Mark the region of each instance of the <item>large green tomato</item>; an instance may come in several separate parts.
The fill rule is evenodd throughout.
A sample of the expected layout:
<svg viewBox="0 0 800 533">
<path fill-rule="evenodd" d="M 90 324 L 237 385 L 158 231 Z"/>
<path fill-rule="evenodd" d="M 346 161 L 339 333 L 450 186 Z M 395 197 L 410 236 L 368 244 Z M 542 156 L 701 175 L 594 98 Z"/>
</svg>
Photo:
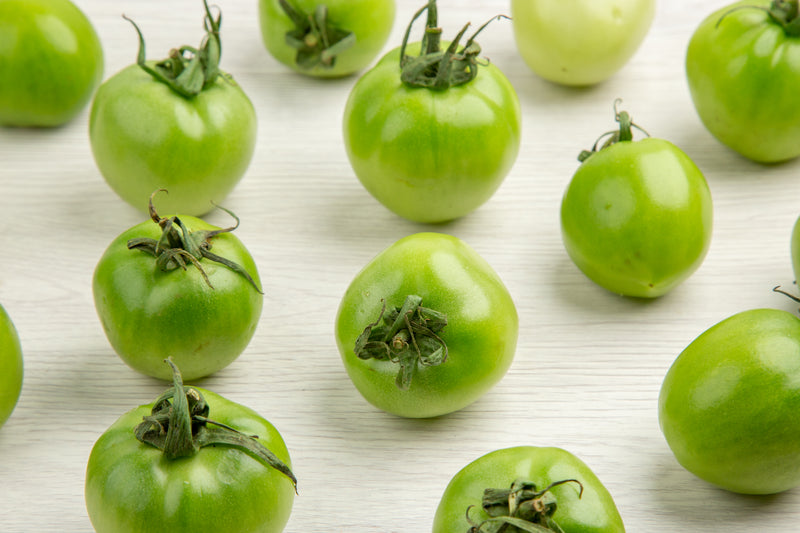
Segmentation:
<svg viewBox="0 0 800 533">
<path fill-rule="evenodd" d="M 137 208 L 145 207 L 149 196 L 155 189 L 166 188 L 171 194 L 160 203 L 165 212 L 198 215 L 205 213 L 227 196 L 243 176 L 254 152 L 257 130 L 257 121 L 253 105 L 239 85 L 229 75 L 219 71 L 219 21 L 208 12 L 206 19 L 209 32 L 198 54 L 181 56 L 185 65 L 174 58 L 158 62 L 144 60 L 144 44 L 140 42 L 139 62 L 122 70 L 103 83 L 98 90 L 91 109 L 89 132 L 92 150 L 97 166 L 112 189 L 125 201 Z M 178 72 L 194 72 L 194 77 L 175 77 Z"/>
<path fill-rule="evenodd" d="M 544 79 L 561 84 L 575 86 L 591 85 L 604 81 L 622 68 L 639 47 L 650 27 L 655 13 L 655 0 L 511 0 L 512 20 L 517 46 L 523 59 L 533 71 Z"/>
<path fill-rule="evenodd" d="M 348 375 L 364 398 L 382 410 L 402 416 L 416 418 L 434 417 L 458 410 L 474 402 L 504 376 L 513 359 L 518 333 L 518 318 L 515 306 L 506 288 L 494 270 L 472 249 L 455 237 L 437 233 L 417 233 L 401 239 L 375 257 L 352 281 L 341 302 L 336 320 L 337 344 Z"/>
<path fill-rule="evenodd" d="M 791 159 L 800 155 L 800 110 L 796 104 L 796 91 L 800 83 L 800 22 L 797 17 L 798 1 L 794 0 L 771 1 L 767 0 L 744 0 L 715 11 L 702 22 L 691 38 L 686 57 L 686 72 L 691 95 L 698 114 L 705 127 L 721 142 L 744 156 L 758 162 L 769 163 Z"/>
<path fill-rule="evenodd" d="M 395 11 L 395 0 L 259 0 L 259 9 L 261 33 L 265 47 L 274 58 L 298 72 L 319 77 L 339 77 L 351 74 L 364 68 L 374 59 L 383 47 L 392 29 Z"/>
<path fill-rule="evenodd" d="M 17 332 L 9 316 L 4 308 L 0 305 L 0 426 L 2 426 L 12 413 L 16 405 L 21 391 L 23 379 L 23 360 L 21 347 Z"/>
<path fill-rule="evenodd" d="M 519 149 L 521 121 L 519 102 L 514 88 L 498 68 L 477 59 L 480 48 L 473 40 L 457 51 L 440 52 L 435 17 L 435 5 L 431 1 L 427 28 L 428 46 L 425 55 L 411 56 L 420 52 L 419 43 L 398 48 L 388 53 L 356 83 L 349 96 L 344 114 L 344 143 L 354 172 L 363 185 L 378 201 L 397 214 L 413 221 L 431 223 L 448 221 L 470 213 L 488 200 L 499 187 L 515 161 Z"/>
<path fill-rule="evenodd" d="M 103 51 L 97 34 L 88 18 L 70 0 L 0 0 L 0 125 L 17 126 L 57 126 L 68 122 L 85 107 L 103 77 Z"/>
<path fill-rule="evenodd" d="M 665 294 L 691 275 L 702 263 L 710 243 L 712 226 L 712 202 L 709 189 L 702 173 L 686 154 L 668 141 L 650 137 L 636 142 L 632 140 L 629 116 L 624 112 L 617 115 L 621 125 L 619 133 L 615 133 L 607 146 L 589 153 L 573 177 L 561 202 L 561 226 L 563 241 L 568 254 L 584 274 L 602 287 L 619 294 L 636 297 L 651 298 Z"/>
<path fill-rule="evenodd" d="M 467 465 L 453 477 L 444 492 L 434 518 L 432 533 L 488 533 L 500 531 L 531 531 L 577 533 L 624 533 L 625 528 L 611 495 L 587 465 L 571 453 L 559 448 L 547 447 L 520 446 L 493 451 Z M 511 490 L 523 489 L 516 496 L 517 510 L 511 511 L 509 503 Z M 509 527 L 516 524 L 508 519 L 522 520 L 529 529 Z M 506 528 L 498 529 L 499 524 L 506 524 Z"/>
<path fill-rule="evenodd" d="M 730 491 L 751 494 L 777 493 L 800 485 L 800 357 L 800 319 L 785 311 L 770 309 L 754 309 L 736 314 L 715 325 L 699 336 L 681 353 L 667 373 L 662 386 L 658 406 L 660 424 L 666 440 L 680 464 L 700 478 Z"/>
<path fill-rule="evenodd" d="M 95 443 L 88 460 L 85 483 L 85 497 L 88 513 L 96 533 L 280 533 L 288 521 L 293 503 L 295 482 L 286 445 L 276 428 L 254 411 L 207 390 L 182 386 L 179 382 L 153 403 L 133 409 L 118 419 Z"/>
<path fill-rule="evenodd" d="M 255 331 L 263 303 L 258 273 L 253 259 L 241 241 L 229 232 L 232 228 L 220 229 L 192 216 L 161 218 L 157 216 L 153 219 L 134 226 L 121 234 L 110 244 L 96 266 L 93 281 L 95 306 L 105 332 L 113 348 L 126 364 L 143 374 L 169 380 L 170 370 L 162 363 L 165 356 L 172 356 L 188 381 L 210 374 L 227 366 L 243 352 Z M 166 243 L 156 247 L 158 239 L 166 239 Z M 184 239 L 184 228 L 190 236 Z"/>
</svg>

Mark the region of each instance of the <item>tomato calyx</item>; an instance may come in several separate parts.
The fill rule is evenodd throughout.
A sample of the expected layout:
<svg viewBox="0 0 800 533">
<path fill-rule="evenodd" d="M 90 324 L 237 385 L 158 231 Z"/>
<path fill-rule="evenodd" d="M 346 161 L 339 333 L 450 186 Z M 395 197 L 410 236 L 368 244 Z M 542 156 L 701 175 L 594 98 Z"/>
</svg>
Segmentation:
<svg viewBox="0 0 800 533">
<path fill-rule="evenodd" d="M 596 140 L 591 150 L 582 150 L 578 157 L 578 161 L 582 163 L 598 151 L 608 147 L 619 142 L 633 140 L 633 128 L 637 129 L 649 137 L 649 133 L 633 122 L 629 113 L 625 111 L 619 111 L 618 107 L 622 100 L 617 98 L 614 103 L 615 121 L 619 123 L 619 129 L 610 131 L 603 134 Z M 598 146 L 604 137 L 608 137 L 600 148 L 598 150 Z"/>
<path fill-rule="evenodd" d="M 761 10 L 767 13 L 772 21 L 776 23 L 782 27 L 787 35 L 795 37 L 800 36 L 800 0 L 773 0 L 769 7 L 752 5 L 744 5 L 735 7 L 724 13 L 716 23 L 716 28 L 730 14 L 736 11 L 747 9 L 754 9 Z"/>
<path fill-rule="evenodd" d="M 568 479 L 554 482 L 539 491 L 535 484 L 529 481 L 519 479 L 514 481 L 509 489 L 486 488 L 482 500 L 482 508 L 491 517 L 481 522 L 475 522 L 470 516 L 470 512 L 474 505 L 467 508 L 467 520 L 471 526 L 467 533 L 497 533 L 504 532 L 553 533 L 551 532 L 564 533 L 563 529 L 557 524 L 553 517 L 557 509 L 556 497 L 549 491 L 554 487 L 568 483 L 576 483 L 580 488 L 578 498 L 582 497 L 583 486 L 577 479 Z"/>
<path fill-rule="evenodd" d="M 416 12 L 406 30 L 400 52 L 401 81 L 410 87 L 423 87 L 436 90 L 445 90 L 450 87 L 468 83 L 476 77 L 478 72 L 478 57 L 482 51 L 475 39 L 479 33 L 495 19 L 510 18 L 504 15 L 498 15 L 483 24 L 467 41 L 460 50 L 459 43 L 470 25 L 468 22 L 444 51 L 441 50 L 441 40 L 442 30 L 438 25 L 438 14 L 435 0 L 430 1 Z M 413 23 L 427 10 L 427 21 L 419 56 L 415 57 L 405 54 Z"/>
<path fill-rule="evenodd" d="M 279 5 L 295 25 L 295 28 L 287 32 L 285 36 L 287 45 L 297 50 L 295 60 L 298 67 L 308 70 L 318 66 L 327 69 L 334 68 L 337 56 L 355 44 L 357 38 L 353 32 L 335 26 L 328 20 L 328 7 L 323 4 L 317 5 L 312 15 L 308 14 L 290 4 L 288 0 L 279 0 Z"/>
<path fill-rule="evenodd" d="M 123 15 L 134 27 L 138 35 L 139 41 L 139 48 L 137 58 L 137 64 L 146 72 L 158 81 L 164 83 L 177 93 L 186 98 L 192 98 L 214 83 L 222 73 L 219 67 L 221 55 L 220 27 L 222 14 L 220 10 L 216 18 L 213 16 L 206 0 L 204 0 L 205 11 L 204 24 L 206 35 L 203 39 L 199 48 L 195 48 L 187 45 L 171 50 L 168 58 L 158 62 L 152 66 L 146 62 L 145 51 L 145 44 L 142 32 L 133 20 Z"/>
<path fill-rule="evenodd" d="M 244 267 L 236 263 L 211 252 L 212 245 L 211 239 L 221 234 L 234 231 L 239 226 L 239 220 L 233 212 L 221 206 L 216 206 L 233 217 L 236 223 L 231 227 L 214 230 L 200 230 L 190 231 L 178 216 L 160 217 L 157 213 L 153 204 L 153 198 L 155 194 L 167 190 L 161 189 L 152 194 L 149 201 L 149 212 L 152 220 L 162 228 L 162 236 L 157 240 L 150 238 L 135 238 L 128 241 L 127 246 L 130 250 L 141 250 L 154 256 L 158 267 L 165 272 L 177 269 L 187 270 L 187 261 L 196 267 L 209 287 L 214 288 L 200 262 L 204 258 L 222 264 L 244 277 L 259 293 L 264 294 Z"/>
<path fill-rule="evenodd" d="M 422 298 L 415 295 L 408 295 L 401 308 L 393 307 L 387 311 L 386 302 L 382 300 L 383 305 L 378 319 L 367 326 L 357 339 L 355 345 L 355 354 L 362 360 L 374 359 L 384 361 L 390 361 L 399 365 L 400 369 L 396 377 L 396 386 L 402 390 L 408 390 L 418 365 L 427 366 L 438 366 L 445 362 L 448 354 L 448 349 L 444 340 L 438 335 L 447 324 L 446 314 L 421 306 Z"/>
<path fill-rule="evenodd" d="M 150 415 L 143 417 L 143 421 L 134 429 L 135 437 L 141 442 L 161 450 L 168 460 L 193 456 L 204 446 L 227 446 L 239 449 L 269 467 L 278 471 L 290 479 L 296 492 L 297 488 L 297 480 L 290 468 L 269 450 L 257 441 L 257 436 L 250 436 L 224 424 L 209 419 L 210 408 L 203 396 L 197 389 L 188 386 L 184 387 L 180 371 L 169 357 L 165 361 L 173 370 L 173 385 L 168 389 L 155 401 Z"/>
</svg>

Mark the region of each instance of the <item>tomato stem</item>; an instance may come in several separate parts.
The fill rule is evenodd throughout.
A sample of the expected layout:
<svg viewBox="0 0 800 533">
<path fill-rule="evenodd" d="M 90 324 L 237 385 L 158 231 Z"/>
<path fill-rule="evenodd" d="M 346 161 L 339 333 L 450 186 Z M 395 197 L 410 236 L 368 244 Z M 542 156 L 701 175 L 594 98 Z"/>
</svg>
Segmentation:
<svg viewBox="0 0 800 533">
<path fill-rule="evenodd" d="M 257 441 L 257 436 L 248 436 L 231 427 L 208 419 L 210 408 L 203 396 L 197 389 L 183 385 L 181 373 L 170 357 L 164 361 L 171 366 L 173 374 L 173 385 L 168 389 L 155 401 L 150 415 L 143 417 L 143 421 L 134 429 L 136 438 L 141 442 L 162 450 L 166 459 L 173 459 L 193 456 L 204 446 L 228 446 L 236 448 L 256 459 L 266 466 L 275 469 L 290 479 L 296 492 L 297 481 L 291 469 L 269 450 Z"/>
<path fill-rule="evenodd" d="M 643 133 L 648 137 L 650 136 L 648 132 L 633 122 L 629 113 L 625 111 L 619 111 L 618 107 L 622 100 L 617 98 L 614 103 L 615 120 L 620 124 L 618 130 L 606 132 L 599 137 L 595 142 L 591 150 L 584 150 L 579 154 L 578 159 L 582 163 L 598 151 L 598 145 L 603 138 L 608 137 L 599 150 L 606 148 L 618 142 L 625 141 L 633 141 L 633 128 L 635 128 Z"/>
<path fill-rule="evenodd" d="M 183 97 L 192 98 L 216 81 L 222 73 L 219 68 L 221 53 L 220 29 L 222 16 L 220 10 L 216 18 L 213 16 L 206 0 L 203 0 L 205 8 L 204 27 L 207 33 L 198 49 L 186 45 L 170 51 L 169 57 L 152 65 L 146 61 L 145 44 L 143 35 L 137 24 L 131 19 L 124 15 L 122 17 L 133 25 L 138 35 L 139 41 L 139 47 L 137 57 L 137 64 L 146 72 L 158 81 L 164 83 Z"/>
<path fill-rule="evenodd" d="M 127 246 L 130 250 L 136 249 L 153 255 L 156 259 L 157 266 L 164 272 L 178 269 L 187 270 L 187 260 L 198 269 L 207 285 L 213 289 L 211 282 L 202 266 L 200 261 L 204 258 L 224 265 L 245 278 L 259 293 L 264 294 L 244 267 L 236 263 L 211 252 L 212 244 L 210 240 L 220 234 L 234 231 L 239 226 L 239 220 L 233 212 L 221 206 L 216 206 L 233 217 L 236 222 L 234 226 L 215 230 L 202 230 L 190 231 L 183 223 L 178 216 L 160 217 L 154 208 L 153 197 L 159 192 L 168 192 L 164 189 L 159 189 L 150 196 L 149 205 L 149 212 L 152 220 L 162 228 L 162 234 L 159 240 L 148 238 L 136 238 L 128 241 Z"/>
<path fill-rule="evenodd" d="M 529 481 L 517 479 L 513 482 L 510 489 L 501 489 L 489 488 L 485 489 L 482 501 L 482 508 L 490 518 L 477 523 L 470 517 L 471 505 L 467 510 L 467 520 L 471 527 L 467 533 L 486 533 L 506 530 L 506 526 L 511 530 L 529 531 L 536 532 L 551 532 L 564 533 L 563 529 L 559 526 L 553 518 L 557 508 L 557 502 L 555 496 L 550 492 L 552 488 L 568 483 L 576 483 L 579 487 L 578 499 L 582 497 L 583 486 L 577 479 L 569 479 L 553 482 L 542 490 L 538 490 L 535 484 Z"/>
<path fill-rule="evenodd" d="M 447 324 L 446 314 L 421 306 L 422 298 L 415 295 L 408 295 L 401 308 L 393 307 L 386 313 L 386 302 L 382 300 L 383 306 L 377 320 L 366 327 L 356 340 L 355 353 L 361 360 L 373 359 L 392 362 L 401 366 L 396 378 L 396 386 L 402 390 L 408 390 L 418 365 L 429 366 L 437 366 L 445 362 L 448 352 L 445 341 L 438 335 Z"/>
<path fill-rule="evenodd" d="M 308 14 L 290 4 L 288 0 L 279 0 L 279 5 L 296 27 L 286 33 L 286 43 L 291 47 L 297 50 L 295 59 L 296 63 L 301 69 L 308 70 L 318 66 L 325 69 L 334 68 L 337 56 L 355 44 L 357 38 L 353 32 L 338 27 L 332 24 L 328 17 L 328 7 L 323 4 L 317 5 L 313 14 Z"/>
<path fill-rule="evenodd" d="M 483 24 L 467 41 L 463 47 L 459 49 L 459 44 L 471 23 L 464 26 L 445 50 L 441 51 L 441 41 L 442 29 L 438 27 L 438 12 L 435 0 L 430 1 L 416 12 L 406 29 L 400 52 L 401 81 L 411 87 L 423 87 L 436 90 L 445 90 L 450 87 L 468 83 L 477 76 L 481 47 L 474 41 L 478 34 L 494 20 L 509 17 L 499 14 Z M 413 24 L 427 10 L 427 22 L 420 48 L 420 55 L 416 57 L 405 54 Z"/>
</svg>

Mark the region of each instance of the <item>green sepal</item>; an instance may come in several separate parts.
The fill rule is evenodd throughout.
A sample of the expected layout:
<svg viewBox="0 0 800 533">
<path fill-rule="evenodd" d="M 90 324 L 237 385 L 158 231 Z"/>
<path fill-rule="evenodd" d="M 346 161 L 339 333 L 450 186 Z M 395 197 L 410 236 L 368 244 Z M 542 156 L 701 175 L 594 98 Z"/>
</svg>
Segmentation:
<svg viewBox="0 0 800 533">
<path fill-rule="evenodd" d="M 635 128 L 649 137 L 649 133 L 634 123 L 629 113 L 625 111 L 619 111 L 618 107 L 622 100 L 617 98 L 614 104 L 615 120 L 619 125 L 618 129 L 604 133 L 597 139 L 591 150 L 582 150 L 578 157 L 578 161 L 582 163 L 594 154 L 601 150 L 611 146 L 619 142 L 633 141 L 633 128 Z M 598 148 L 601 140 L 607 137 L 606 141 Z"/>
<path fill-rule="evenodd" d="M 407 390 L 410 386 L 418 365 L 427 366 L 438 366 L 446 361 L 448 350 L 445 341 L 438 335 L 447 324 L 446 314 L 422 306 L 422 297 L 408 294 L 401 308 L 392 307 L 387 311 L 385 300 L 378 319 L 365 327 L 355 342 L 355 354 L 361 359 L 373 359 L 392 362 L 400 365 L 395 384 L 402 390 Z"/>
<path fill-rule="evenodd" d="M 327 6 L 323 4 L 317 5 L 313 14 L 307 14 L 292 5 L 286 0 L 279 0 L 280 6 L 296 27 L 286 33 L 285 38 L 287 44 L 297 51 L 295 59 L 297 66 L 306 71 L 318 66 L 322 68 L 329 69 L 335 66 L 337 56 L 349 48 L 355 45 L 356 37 L 354 33 L 331 24 L 329 20 Z"/>
<path fill-rule="evenodd" d="M 203 396 L 196 388 L 184 386 L 180 372 L 176 365 L 169 358 L 164 361 L 169 364 L 173 373 L 173 385 L 162 394 L 154 403 L 150 415 L 144 416 L 142 422 L 134 428 L 135 437 L 141 442 L 161 450 L 167 459 L 193 456 L 204 446 L 227 446 L 236 448 L 289 478 L 296 492 L 297 480 L 290 468 L 269 450 L 258 442 L 257 437 L 246 435 L 231 427 L 209 419 L 210 408 Z"/>
<path fill-rule="evenodd" d="M 192 98 L 214 83 L 222 73 L 219 67 L 221 56 L 220 28 L 221 24 L 221 11 L 215 19 L 209 8 L 207 0 L 203 0 L 205 8 L 204 27 L 206 34 L 199 49 L 185 45 L 172 50 L 167 58 L 156 63 L 152 66 L 146 62 L 145 43 L 143 35 L 137 24 L 131 19 L 123 15 L 134 27 L 138 35 L 139 45 L 137 56 L 137 64 L 155 79 L 167 85 L 183 97 Z"/>
<path fill-rule="evenodd" d="M 150 218 L 162 228 L 162 233 L 158 240 L 146 237 L 130 239 L 127 244 L 128 249 L 143 251 L 155 257 L 157 267 L 164 272 L 178 269 L 187 270 L 187 262 L 192 264 L 198 269 L 207 285 L 213 290 L 213 286 L 201 264 L 201 260 L 205 259 L 222 264 L 245 278 L 258 292 L 262 292 L 252 277 L 243 266 L 211 252 L 213 238 L 220 234 L 234 231 L 239 226 L 239 219 L 233 212 L 221 206 L 215 206 L 230 215 L 235 221 L 235 225 L 224 229 L 190 231 L 178 216 L 160 217 L 155 210 L 153 203 L 153 196 L 164 189 L 152 193 L 149 205 Z"/>
<path fill-rule="evenodd" d="M 441 39 L 442 29 L 438 27 L 438 12 L 435 0 L 429 0 L 427 4 L 416 12 L 406 30 L 400 51 L 401 82 L 411 87 L 421 87 L 437 90 L 443 90 L 470 82 L 478 75 L 478 58 L 481 52 L 481 47 L 474 39 L 492 20 L 509 17 L 497 15 L 482 25 L 467 41 L 463 47 L 459 48 L 459 44 L 471 23 L 464 26 L 445 50 L 441 50 Z M 405 53 L 413 23 L 427 10 L 426 28 L 421 43 L 420 54 L 416 58 Z"/>
<path fill-rule="evenodd" d="M 510 487 L 505 489 L 491 488 L 485 489 L 481 504 L 484 511 L 490 518 L 478 523 L 473 521 L 470 516 L 471 506 L 467 510 L 467 520 L 471 526 L 467 533 L 517 533 L 521 532 L 538 533 L 565 533 L 553 517 L 557 509 L 556 497 L 549 491 L 554 487 L 568 483 L 576 483 L 580 486 L 579 499 L 582 495 L 583 485 L 576 479 L 566 479 L 552 483 L 539 491 L 535 484 L 526 480 L 515 480 Z"/>
</svg>

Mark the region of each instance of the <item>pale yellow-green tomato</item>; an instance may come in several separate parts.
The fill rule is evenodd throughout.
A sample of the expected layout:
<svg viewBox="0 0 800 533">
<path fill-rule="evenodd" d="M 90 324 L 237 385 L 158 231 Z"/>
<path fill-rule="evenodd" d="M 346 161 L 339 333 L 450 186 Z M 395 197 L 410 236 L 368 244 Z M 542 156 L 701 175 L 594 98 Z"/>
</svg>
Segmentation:
<svg viewBox="0 0 800 533">
<path fill-rule="evenodd" d="M 627 63 L 640 46 L 650 27 L 655 13 L 655 0 L 511 0 L 512 22 L 517 45 L 522 58 L 534 72 L 543 78 L 556 83 L 573 86 L 583 86 L 596 84 L 609 78 Z"/>
</svg>

